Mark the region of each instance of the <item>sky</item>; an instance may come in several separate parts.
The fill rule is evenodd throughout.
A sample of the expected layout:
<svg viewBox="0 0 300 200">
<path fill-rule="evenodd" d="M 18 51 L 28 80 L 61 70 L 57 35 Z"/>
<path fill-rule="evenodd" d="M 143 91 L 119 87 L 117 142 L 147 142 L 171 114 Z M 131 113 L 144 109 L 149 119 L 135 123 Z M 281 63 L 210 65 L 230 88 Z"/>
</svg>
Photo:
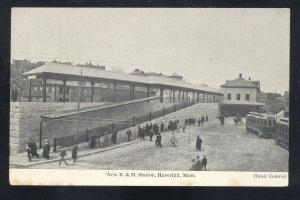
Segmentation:
<svg viewBox="0 0 300 200">
<path fill-rule="evenodd" d="M 290 14 L 289 9 L 228 9 L 222 8 L 218 9 L 206 8 L 156 8 L 12 8 L 11 44 L 11 59 L 28 59 L 32 61 L 49 61 L 58 60 L 79 63 L 91 62 L 96 64 L 105 65 L 108 70 L 118 68 L 127 73 L 137 68 L 147 71 L 152 71 L 170 75 L 175 72 L 183 76 L 187 82 L 200 84 L 204 83 L 212 87 L 219 88 L 225 81 L 237 78 L 239 73 L 243 73 L 243 78 L 261 81 L 261 90 L 265 92 L 276 92 L 281 94 L 289 88 L 289 66 Z"/>
</svg>

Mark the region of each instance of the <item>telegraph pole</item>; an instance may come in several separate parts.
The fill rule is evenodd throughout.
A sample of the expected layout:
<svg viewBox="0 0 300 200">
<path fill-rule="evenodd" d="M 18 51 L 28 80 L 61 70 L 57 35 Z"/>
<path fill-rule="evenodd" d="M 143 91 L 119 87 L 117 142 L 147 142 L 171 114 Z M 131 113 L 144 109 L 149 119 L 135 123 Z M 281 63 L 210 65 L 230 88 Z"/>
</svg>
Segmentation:
<svg viewBox="0 0 300 200">
<path fill-rule="evenodd" d="M 81 71 L 79 85 L 79 95 L 78 99 L 77 112 L 77 116 L 76 131 L 76 137 L 78 138 L 79 121 L 79 112 L 80 108 L 81 94 L 81 85 L 82 73 L 82 69 Z"/>
</svg>

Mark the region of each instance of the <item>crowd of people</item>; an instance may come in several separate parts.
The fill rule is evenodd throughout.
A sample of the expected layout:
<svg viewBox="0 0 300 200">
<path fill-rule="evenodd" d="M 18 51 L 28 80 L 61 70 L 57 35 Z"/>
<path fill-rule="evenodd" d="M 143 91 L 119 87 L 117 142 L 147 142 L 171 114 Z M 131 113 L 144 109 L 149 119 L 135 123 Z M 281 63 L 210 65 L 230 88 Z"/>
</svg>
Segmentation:
<svg viewBox="0 0 300 200">
<path fill-rule="evenodd" d="M 176 135 L 174 132 L 176 129 L 179 133 L 179 126 L 178 128 L 179 120 L 178 119 L 170 120 L 167 125 L 167 130 L 165 129 L 165 124 L 161 121 L 160 126 L 156 123 L 147 123 L 142 127 L 138 124 L 137 133 L 139 140 L 145 140 L 145 137 L 149 137 L 149 141 L 152 142 L 154 136 L 155 138 L 155 143 L 156 147 L 162 147 L 162 137 L 161 133 L 165 131 L 172 131 L 170 139 L 170 144 L 173 148 L 177 146 L 177 142 Z M 186 126 L 191 125 L 195 126 L 197 122 L 199 127 L 203 126 L 205 121 L 208 122 L 208 116 L 204 116 L 197 118 L 190 117 L 183 120 L 183 132 L 185 132 Z M 34 156 L 39 158 L 37 151 L 37 147 L 36 143 L 34 139 L 30 140 L 28 138 L 27 151 L 29 162 Z M 98 143 L 100 148 L 100 135 L 98 138 L 93 132 L 89 138 L 87 133 L 87 139 L 88 144 L 89 149 L 95 149 Z M 115 129 L 111 134 L 111 138 L 109 138 L 108 133 L 105 133 L 102 148 L 110 139 L 112 144 L 117 144 L 117 135 L 118 133 Z M 198 161 L 193 164 L 192 169 L 206 169 L 207 162 L 207 158 L 204 156 L 200 163 L 199 155 L 196 160 Z M 42 154 L 42 158 L 50 159 L 50 151 L 51 147 L 49 141 L 45 140 Z M 67 148 L 62 148 L 59 153 L 59 165 L 63 163 L 68 166 L 66 159 L 67 153 Z M 71 158 L 74 162 L 77 160 L 79 148 L 76 142 L 73 146 L 71 152 Z M 196 150 L 201 152 L 202 139 L 197 135 L 196 144 Z M 124 132 L 127 136 L 127 142 L 131 141 L 131 137 L 133 136 L 132 130 L 129 128 Z M 56 152 L 56 138 L 54 138 L 53 152 Z"/>
<path fill-rule="evenodd" d="M 203 125 L 205 121 L 208 122 L 208 116 L 203 116 L 201 117 L 197 118 L 199 119 L 193 118 L 190 117 L 185 119 L 185 125 L 191 125 L 189 124 L 196 125 L 196 121 L 198 125 L 198 127 L 203 126 Z"/>
<path fill-rule="evenodd" d="M 192 159 L 192 164 L 193 162 L 191 169 L 190 167 L 190 171 L 201 171 L 205 170 L 206 172 L 207 160 L 205 154 L 201 160 L 199 156 L 196 157 L 196 159 Z"/>
</svg>

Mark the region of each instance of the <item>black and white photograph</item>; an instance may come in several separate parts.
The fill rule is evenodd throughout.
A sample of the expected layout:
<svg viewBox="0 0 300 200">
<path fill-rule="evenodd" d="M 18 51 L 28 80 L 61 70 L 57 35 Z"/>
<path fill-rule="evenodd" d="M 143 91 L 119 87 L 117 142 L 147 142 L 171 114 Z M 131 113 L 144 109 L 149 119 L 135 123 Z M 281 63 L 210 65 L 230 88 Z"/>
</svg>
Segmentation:
<svg viewBox="0 0 300 200">
<path fill-rule="evenodd" d="M 290 31 L 290 9 L 230 8 L 11 8 L 11 31 L 9 149 L 10 184 L 15 185 L 114 185 L 210 186 L 288 186 L 289 152 L 289 117 Z"/>
</svg>

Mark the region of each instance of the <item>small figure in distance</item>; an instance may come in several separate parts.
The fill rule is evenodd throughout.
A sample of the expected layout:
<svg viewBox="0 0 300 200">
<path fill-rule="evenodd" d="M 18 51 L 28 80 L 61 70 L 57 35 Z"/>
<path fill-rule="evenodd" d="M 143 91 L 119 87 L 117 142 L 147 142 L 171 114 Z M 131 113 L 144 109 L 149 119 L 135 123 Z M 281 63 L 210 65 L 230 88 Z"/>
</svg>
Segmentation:
<svg viewBox="0 0 300 200">
<path fill-rule="evenodd" d="M 170 141 L 172 146 L 173 145 L 175 148 L 176 146 L 176 138 L 174 132 L 172 132 L 172 135 Z"/>
<path fill-rule="evenodd" d="M 75 143 L 75 145 L 73 145 L 72 150 L 72 156 L 73 162 L 75 162 L 77 158 L 78 151 L 78 147 Z"/>
<path fill-rule="evenodd" d="M 202 164 L 202 169 L 205 169 L 206 172 L 207 160 L 207 159 L 205 155 L 204 155 L 201 162 Z"/>
<path fill-rule="evenodd" d="M 65 157 L 67 154 L 66 155 L 66 151 L 64 148 L 60 154 L 61 160 L 60 158 L 59 164 L 60 166 L 63 161 L 67 167 L 68 165 L 68 164 L 65 159 Z"/>
</svg>

